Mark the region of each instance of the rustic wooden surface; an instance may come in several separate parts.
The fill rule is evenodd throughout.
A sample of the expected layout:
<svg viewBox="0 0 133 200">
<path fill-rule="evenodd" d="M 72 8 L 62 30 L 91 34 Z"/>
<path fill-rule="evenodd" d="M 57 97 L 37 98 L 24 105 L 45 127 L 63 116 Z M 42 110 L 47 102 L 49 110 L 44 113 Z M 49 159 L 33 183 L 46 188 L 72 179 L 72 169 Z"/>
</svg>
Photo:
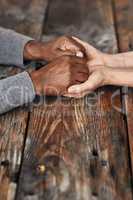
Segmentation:
<svg viewBox="0 0 133 200">
<path fill-rule="evenodd" d="M 117 24 L 116 24 L 118 40 L 119 51 L 121 52 L 132 51 L 133 49 L 133 25 L 132 20 L 133 22 L 133 16 L 132 12 L 133 8 L 133 1 L 129 0 L 125 0 L 123 1 L 119 0 L 115 0 L 114 3 L 114 7 L 116 15 L 115 14 Z M 122 93 L 123 91 L 122 98 L 123 96 L 124 112 L 128 118 L 126 119 L 125 119 L 127 124 L 127 128 L 129 139 L 130 157 L 130 163 L 132 166 L 132 174 L 133 172 L 133 125 L 132 127 L 133 121 L 133 89 L 131 88 L 123 88 Z"/>
<path fill-rule="evenodd" d="M 132 200 L 131 170 L 132 144 L 132 89 L 128 100 L 126 97 L 126 111 L 128 114 L 127 120 L 123 113 L 121 89 L 114 87 L 106 87 L 99 90 L 95 93 L 83 99 L 78 100 L 63 98 L 45 98 L 43 105 L 34 107 L 30 114 L 21 109 L 1 117 L 0 122 L 0 159 L 3 161 L 0 170 L 0 200 L 13 200 L 16 192 L 16 200 L 41 200 L 43 199 L 52 200 Z M 75 35 L 89 42 L 105 52 L 114 52 L 127 50 L 129 39 L 127 41 L 127 33 L 131 33 L 133 29 L 131 25 L 127 23 L 132 9 L 132 3 L 124 0 L 113 1 L 109 0 L 54 0 L 48 1 L 48 6 L 46 10 L 46 0 L 28 0 L 23 2 L 10 0 L 6 1 L 3 0 L 0 13 L 0 25 L 4 26 L 7 21 L 7 26 L 23 33 L 36 37 L 40 37 L 43 22 L 43 29 L 42 40 L 48 40 L 58 35 L 67 34 Z M 8 73 L 12 74 L 12 68 Z M 3 76 L 7 74 L 6 69 Z M 16 13 L 19 13 L 16 17 Z M 46 18 L 44 18 L 46 12 Z M 126 29 L 122 28 L 126 26 Z"/>
<path fill-rule="evenodd" d="M 28 122 L 28 109 L 18 109 L 15 111 L 9 113 L 11 114 L 6 114 L 0 117 L 0 200 L 12 200 L 14 199 L 17 187 L 17 182 L 19 177 L 19 173 L 22 157 L 24 146 L 24 140 L 26 136 L 26 130 Z M 39 0 L 40 1 L 30 0 L 25 1 L 17 0 L 18 1 L 10 0 L 2 0 L 0 3 L 0 25 L 6 28 L 10 28 L 22 33 L 27 34 L 32 37 L 39 38 L 41 34 L 46 5 L 47 5 L 47 1 Z M 10 67 L 4 67 L 0 66 L 0 78 L 5 78 L 16 73 L 21 71 Z"/>
<path fill-rule="evenodd" d="M 30 117 L 30 122 L 28 128 L 27 140 L 19 183 L 17 199 L 59 199 L 63 200 L 68 199 L 72 200 L 77 199 L 89 200 L 90 199 L 132 199 L 130 180 L 131 176 L 129 168 L 128 157 L 128 140 L 125 125 L 122 114 L 117 111 L 117 107 L 121 110 L 120 94 L 114 98 L 114 107 L 113 109 L 110 101 L 112 94 L 121 92 L 119 88 L 109 88 L 101 89 L 95 94 L 79 101 L 64 99 L 49 99 L 43 106 L 34 109 Z M 113 23 L 113 17 L 111 1 L 88 1 L 81 1 L 77 0 L 73 1 L 67 1 L 55 0 L 50 2 L 47 15 L 47 20 L 44 25 L 44 35 L 43 39 L 47 40 L 53 37 L 64 34 L 73 34 L 82 38 L 90 42 L 104 51 L 117 52 L 117 46 Z"/>
</svg>

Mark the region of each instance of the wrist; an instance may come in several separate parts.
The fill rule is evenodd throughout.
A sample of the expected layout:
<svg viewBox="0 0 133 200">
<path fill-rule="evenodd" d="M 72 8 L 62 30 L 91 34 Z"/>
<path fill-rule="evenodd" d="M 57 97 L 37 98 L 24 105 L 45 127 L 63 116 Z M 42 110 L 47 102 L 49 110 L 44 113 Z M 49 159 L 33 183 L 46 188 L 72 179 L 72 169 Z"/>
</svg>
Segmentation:
<svg viewBox="0 0 133 200">
<path fill-rule="evenodd" d="M 104 75 L 105 79 L 104 82 L 105 84 L 103 85 L 113 85 L 116 84 L 114 83 L 118 81 L 115 79 L 117 79 L 116 75 L 117 76 L 114 71 L 114 69 L 109 67 L 110 68 L 106 68 L 105 77 Z"/>
<path fill-rule="evenodd" d="M 33 41 L 29 41 L 25 46 L 24 51 L 24 60 L 36 60 L 34 61 L 38 60 L 41 60 L 41 56 L 42 58 L 41 53 L 42 55 L 41 48 L 41 43 L 37 41 L 31 40 Z"/>
<path fill-rule="evenodd" d="M 125 66 L 125 59 L 123 55 L 121 54 L 111 54 L 113 55 L 109 54 L 104 54 L 103 58 L 104 60 L 105 66 L 108 67 L 114 68 L 118 67 L 122 67 L 121 68 Z"/>
<path fill-rule="evenodd" d="M 34 71 L 28 74 L 30 75 L 30 76 L 34 86 L 35 91 L 37 95 L 42 95 L 42 87 L 40 82 L 42 82 L 40 80 L 38 71 Z"/>
<path fill-rule="evenodd" d="M 121 85 L 121 84 L 123 80 L 123 73 L 122 69 L 118 68 L 110 68 L 110 67 L 106 69 L 105 86 L 106 85 Z"/>
</svg>

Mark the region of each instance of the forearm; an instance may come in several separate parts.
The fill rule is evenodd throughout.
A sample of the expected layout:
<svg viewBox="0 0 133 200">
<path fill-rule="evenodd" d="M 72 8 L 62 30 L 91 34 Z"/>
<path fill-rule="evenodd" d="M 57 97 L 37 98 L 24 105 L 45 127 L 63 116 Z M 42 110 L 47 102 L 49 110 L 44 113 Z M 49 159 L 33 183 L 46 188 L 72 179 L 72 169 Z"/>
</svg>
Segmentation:
<svg viewBox="0 0 133 200">
<path fill-rule="evenodd" d="M 104 60 L 106 66 L 110 67 L 114 67 L 117 68 L 115 67 L 126 68 L 133 68 L 133 52 L 128 52 L 126 53 L 122 53 L 111 55 L 107 54 L 109 55 L 105 55 Z"/>
<path fill-rule="evenodd" d="M 25 104 L 30 103 L 32 102 L 35 96 L 35 93 L 33 84 L 28 73 L 27 72 L 23 72 L 23 73 L 18 74 L 14 76 L 1 80 L 0 81 L 0 114 L 2 114 L 8 111 L 13 109 L 14 108 L 21 106 Z"/>
<path fill-rule="evenodd" d="M 21 67 L 24 67 L 24 49 L 26 45 L 29 41 L 33 40 L 32 38 L 25 36 L 21 34 L 17 33 L 12 30 L 1 28 L 0 29 L 0 64 L 9 65 L 13 65 Z"/>
<path fill-rule="evenodd" d="M 115 68 L 109 68 L 111 69 L 107 70 L 106 77 L 106 85 L 111 85 L 124 86 L 133 87 L 133 70 L 132 68 L 128 68 L 124 69 L 119 68 L 113 69 Z"/>
</svg>

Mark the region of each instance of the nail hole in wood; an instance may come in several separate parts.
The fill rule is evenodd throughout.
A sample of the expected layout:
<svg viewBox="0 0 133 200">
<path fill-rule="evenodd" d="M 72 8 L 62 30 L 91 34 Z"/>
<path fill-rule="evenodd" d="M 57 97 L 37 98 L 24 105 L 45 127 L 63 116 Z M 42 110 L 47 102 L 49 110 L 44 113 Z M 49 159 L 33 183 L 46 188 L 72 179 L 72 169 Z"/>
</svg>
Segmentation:
<svg viewBox="0 0 133 200">
<path fill-rule="evenodd" d="M 108 164 L 109 163 L 105 160 L 101 160 L 101 165 L 104 167 L 106 167 Z"/>
<path fill-rule="evenodd" d="M 95 149 L 93 149 L 92 154 L 94 157 L 98 157 L 98 151 Z"/>
<path fill-rule="evenodd" d="M 110 169 L 111 176 L 114 178 L 116 177 L 116 172 L 114 166 L 111 166 Z"/>
<path fill-rule="evenodd" d="M 94 191 L 92 192 L 92 196 L 97 197 L 98 197 L 98 193 Z"/>
<path fill-rule="evenodd" d="M 3 161 L 1 161 L 0 165 L 6 167 L 10 166 L 9 165 L 9 161 L 7 160 Z"/>
<path fill-rule="evenodd" d="M 46 166 L 44 165 L 38 165 L 37 168 L 37 172 L 40 174 L 44 174 L 46 170 Z"/>
</svg>

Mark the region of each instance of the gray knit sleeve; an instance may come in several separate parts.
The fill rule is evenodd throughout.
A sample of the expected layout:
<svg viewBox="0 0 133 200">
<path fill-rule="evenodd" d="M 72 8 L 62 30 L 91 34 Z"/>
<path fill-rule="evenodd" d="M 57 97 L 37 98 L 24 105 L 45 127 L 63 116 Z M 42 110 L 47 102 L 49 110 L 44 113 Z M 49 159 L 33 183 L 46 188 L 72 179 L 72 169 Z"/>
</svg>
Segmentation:
<svg viewBox="0 0 133 200">
<path fill-rule="evenodd" d="M 23 35 L 15 32 L 13 30 L 5 29 L 0 27 L 0 64 L 11 65 L 13 65 L 24 68 L 24 61 L 23 57 L 24 47 L 28 41 L 33 40 L 33 39 L 29 37 Z"/>
<path fill-rule="evenodd" d="M 2 114 L 14 108 L 21 106 L 25 104 L 30 103 L 34 100 L 35 96 L 35 92 L 33 84 L 31 79 L 28 73 L 27 72 L 23 72 L 23 73 L 18 74 L 14 76 L 12 76 L 2 80 L 0 80 L 0 114 Z"/>
</svg>

